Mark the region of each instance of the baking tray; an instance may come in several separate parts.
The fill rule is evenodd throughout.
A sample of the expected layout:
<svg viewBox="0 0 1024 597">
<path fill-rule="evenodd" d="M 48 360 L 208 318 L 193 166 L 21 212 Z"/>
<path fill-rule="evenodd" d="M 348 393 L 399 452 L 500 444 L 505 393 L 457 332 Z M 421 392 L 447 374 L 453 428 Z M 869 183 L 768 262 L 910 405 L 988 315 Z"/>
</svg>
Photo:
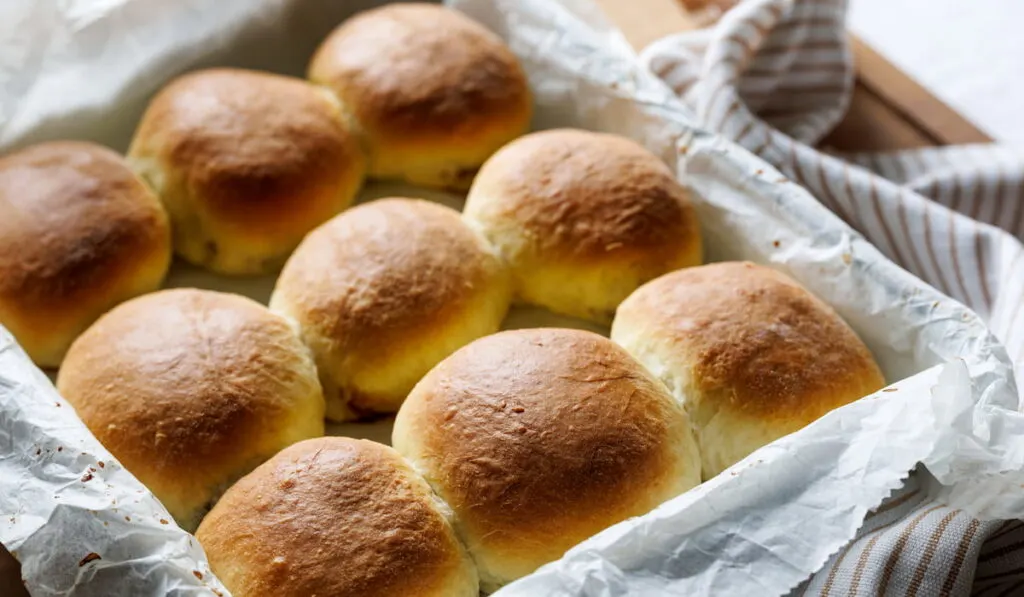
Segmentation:
<svg viewBox="0 0 1024 597">
<path fill-rule="evenodd" d="M 786 271 L 835 307 L 859 333 L 878 358 L 888 380 L 894 382 L 924 371 L 914 391 L 938 382 L 938 366 L 964 355 L 977 382 L 977 395 L 959 385 L 957 408 L 968 408 L 976 397 L 995 403 L 1008 399 L 1006 358 L 975 315 L 897 268 L 816 202 L 810 195 L 746 152 L 703 131 L 689 128 L 686 111 L 659 85 L 636 72 L 616 37 L 591 20 L 570 21 L 570 6 L 581 6 L 578 0 L 563 3 L 467 0 L 457 3 L 473 9 L 471 14 L 505 35 L 513 21 L 535 35 L 517 38 L 513 45 L 534 72 L 543 70 L 549 85 L 542 94 L 536 127 L 575 126 L 634 136 L 678 170 L 693 184 L 711 260 L 750 259 Z M 913 420 L 865 420 L 862 413 L 875 407 L 864 401 L 839 410 L 737 466 L 744 474 L 720 476 L 657 512 L 660 517 L 706 509 L 700 498 L 729 495 L 730 500 L 687 537 L 698 549 L 701 538 L 736 523 L 728 515 L 753 511 L 740 497 L 759 495 L 761 508 L 784 505 L 733 536 L 733 542 L 763 543 L 762 534 L 791 528 L 773 516 L 784 510 L 787 517 L 823 527 L 811 550 L 796 544 L 789 555 L 808 569 L 778 571 L 777 583 L 816 569 L 812 562 L 849 540 L 849 521 L 839 525 L 834 517 L 853 517 L 878 504 L 927 453 L 924 443 L 914 443 Z M 143 73 L 112 96 L 115 111 L 80 102 L 31 128 L 18 143 L 63 137 L 92 139 L 123 150 L 150 94 L 171 74 L 214 64 L 260 68 L 300 75 L 313 48 L 343 15 L 372 2 L 358 2 L 322 10 L 299 11 L 268 27 L 277 38 L 241 35 L 209 50 L 175 58 L 159 74 Z M 65 504 L 60 520 L 38 527 L 30 539 L 38 546 L 50 539 L 45 557 L 33 553 L 27 572 L 30 578 L 57 569 L 51 585 L 68 587 L 78 579 L 91 581 L 72 593 L 76 596 L 104 595 L 109 582 L 129 582 L 142 553 L 104 554 L 103 565 L 82 564 L 81 546 L 88 540 L 108 545 L 114 540 L 104 523 L 123 530 L 122 514 Z M 773 490 L 772 477 L 818 475 L 802 479 L 809 492 L 829 485 L 829 462 L 849 446 L 814 444 L 817 461 L 810 466 L 788 457 L 794 450 L 848 427 L 889 439 L 893 465 L 855 487 L 843 486 L 834 496 L 851 507 L 824 514 Z M 75 469 L 86 456 L 104 458 L 104 451 L 84 433 L 76 441 L 82 456 L 48 448 L 43 465 L 28 450 L 0 463 L 0 475 L 46 468 L 46 483 L 72 482 L 82 475 Z M 195 286 L 232 291 L 265 301 L 273 285 L 273 277 L 243 279 L 219 277 L 177 262 L 166 285 Z M 56 397 L 55 402 L 40 404 L 31 417 L 39 442 L 60 437 L 74 422 Z M 505 323 L 505 328 L 544 325 L 591 328 L 595 326 L 539 310 L 516 308 Z M 191 583 L 191 571 L 181 567 L 194 553 L 174 552 L 181 561 L 164 560 L 157 541 L 149 544 L 153 577 Z M 360 198 L 415 194 L 458 208 L 460 196 L 374 182 Z M 330 427 L 331 432 L 388 441 L 390 420 Z M 155 520 L 133 519 L 132 532 L 189 541 Z M 544 53 L 545 27 L 557 26 L 569 38 L 554 56 Z M 95 480 L 137 491 L 117 468 L 109 464 Z M 43 398 L 53 392 L 26 375 L 7 383 L 29 385 Z M 21 520 L 0 521 L 0 538 L 16 537 Z M 772 574 L 755 561 L 749 567 L 749 578 L 765 583 Z M 897 391 L 878 409 L 895 408 L 905 398 Z M 948 440 L 942 418 L 936 420 L 935 441 Z M 630 529 L 616 528 L 608 532 L 628 536 Z M 505 19 L 498 7 L 518 17 Z M 14 547 L 24 547 L 24 531 Z"/>
</svg>

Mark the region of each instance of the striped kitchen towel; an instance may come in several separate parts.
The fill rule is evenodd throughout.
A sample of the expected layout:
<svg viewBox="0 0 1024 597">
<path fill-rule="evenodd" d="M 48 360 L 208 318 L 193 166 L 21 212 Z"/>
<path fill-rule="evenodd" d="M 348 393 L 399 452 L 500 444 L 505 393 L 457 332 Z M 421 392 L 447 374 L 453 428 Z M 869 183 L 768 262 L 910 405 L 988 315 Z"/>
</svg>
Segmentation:
<svg viewBox="0 0 1024 597">
<path fill-rule="evenodd" d="M 982 316 L 1008 349 L 1018 380 L 1024 379 L 1024 168 L 1024 154 L 994 145 L 958 146 L 861 155 L 834 155 L 813 147 L 843 118 L 852 96 L 855 70 L 845 27 L 847 0 L 745 0 L 723 14 L 714 27 L 673 36 L 655 42 L 642 53 L 643 63 L 687 102 L 704 128 L 722 134 L 760 156 L 809 191 L 897 263 L 946 294 L 966 304 Z M 832 557 L 826 567 L 795 589 L 791 595 L 986 595 L 1024 595 L 1024 525 L 1016 521 L 982 522 L 965 513 L 930 501 L 913 480 L 867 518 L 856 539 Z"/>
<path fill-rule="evenodd" d="M 1024 594 L 1024 560 L 1021 556 L 1024 545 L 1024 524 L 1019 521 L 979 521 L 968 514 L 930 500 L 915 477 L 884 504 L 868 515 L 856 539 L 832 556 L 824 568 L 790 593 L 790 597 L 819 596 L 916 596 L 921 597 L 975 595 L 998 597 Z"/>
</svg>

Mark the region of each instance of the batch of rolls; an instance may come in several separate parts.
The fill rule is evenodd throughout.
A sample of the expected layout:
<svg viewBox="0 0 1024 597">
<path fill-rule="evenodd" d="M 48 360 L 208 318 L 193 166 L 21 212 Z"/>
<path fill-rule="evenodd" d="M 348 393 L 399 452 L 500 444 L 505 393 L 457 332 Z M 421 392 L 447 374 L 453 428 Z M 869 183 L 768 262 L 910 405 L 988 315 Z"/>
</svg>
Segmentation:
<svg viewBox="0 0 1024 597">
<path fill-rule="evenodd" d="M 757 448 L 883 386 L 883 377 L 867 348 L 833 310 L 780 272 L 748 263 L 703 264 L 700 229 L 687 191 L 659 159 L 629 139 L 568 129 L 528 133 L 532 97 L 521 65 L 499 38 L 461 14 L 435 5 L 399 4 L 364 12 L 343 23 L 321 44 L 304 79 L 233 69 L 212 69 L 182 75 L 153 97 L 126 156 L 83 142 L 53 142 L 22 149 L 0 159 L 0 320 L 41 367 L 59 368 L 57 387 L 97 438 L 159 498 L 183 528 L 195 530 L 215 572 L 236 597 L 332 595 L 477 595 L 524 576 L 600 530 L 649 510 L 724 470 Z M 173 249 L 182 259 L 228 276 L 281 272 L 268 308 L 242 296 L 200 289 L 160 290 Z M 394 197 L 351 206 L 366 177 L 469 192 L 463 213 L 423 199 Z M 512 303 L 534 305 L 610 327 L 611 340 L 592 332 L 553 328 L 498 331 Z M 357 421 L 397 413 L 391 446 L 325 435 L 325 421 Z"/>
</svg>

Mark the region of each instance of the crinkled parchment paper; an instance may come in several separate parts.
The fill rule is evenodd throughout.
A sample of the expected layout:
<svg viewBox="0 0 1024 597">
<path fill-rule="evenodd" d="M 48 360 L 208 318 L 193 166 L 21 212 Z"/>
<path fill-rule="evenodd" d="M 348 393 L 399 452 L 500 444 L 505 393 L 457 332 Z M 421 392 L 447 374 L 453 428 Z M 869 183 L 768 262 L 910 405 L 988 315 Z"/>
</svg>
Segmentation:
<svg viewBox="0 0 1024 597">
<path fill-rule="evenodd" d="M 636 138 L 675 167 L 693 188 L 711 260 L 747 259 L 781 268 L 838 309 L 873 350 L 892 385 L 884 391 L 836 411 L 803 430 L 767 446 L 723 474 L 641 518 L 626 521 L 577 546 L 561 560 L 498 592 L 503 596 L 564 595 L 783 594 L 814 571 L 853 536 L 866 514 L 898 487 L 919 462 L 935 493 L 981 517 L 1024 517 L 1024 498 L 1019 490 L 1024 448 L 1012 439 L 1024 435 L 1008 358 L 975 315 L 896 267 L 803 191 L 746 151 L 691 126 L 688 113 L 655 78 L 639 69 L 624 38 L 585 0 L 458 0 L 451 2 L 504 37 L 524 62 L 537 98 L 536 127 L 573 126 L 617 133 Z M 171 76 L 204 65 L 233 65 L 300 75 L 314 47 L 345 15 L 375 3 L 316 0 L 48 0 L 0 7 L 0 149 L 56 137 L 92 139 L 123 150 L 149 96 Z M 196 540 L 176 527 L 160 504 L 91 437 L 51 385 L 4 333 L 0 338 L 0 538 L 17 555 L 33 594 L 75 596 L 228 594 L 214 581 Z M 266 301 L 272 279 L 227 282 L 179 264 L 167 283 L 232 290 Z M 505 327 L 568 323 L 536 311 L 518 310 Z M 335 426 L 333 432 L 387 440 L 386 424 Z M 414 191 L 407 188 L 371 185 L 362 198 Z M 458 208 L 458 197 L 431 195 Z"/>
</svg>

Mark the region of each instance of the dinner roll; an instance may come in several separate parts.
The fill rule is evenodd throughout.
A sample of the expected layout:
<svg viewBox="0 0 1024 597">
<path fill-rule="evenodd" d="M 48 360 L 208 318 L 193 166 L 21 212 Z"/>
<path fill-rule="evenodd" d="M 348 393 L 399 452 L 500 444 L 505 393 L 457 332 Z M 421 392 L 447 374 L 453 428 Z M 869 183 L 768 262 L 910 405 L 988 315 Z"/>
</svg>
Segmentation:
<svg viewBox="0 0 1024 597">
<path fill-rule="evenodd" d="M 284 450 L 231 487 L 198 528 L 197 537 L 209 559 L 212 570 L 235 597 L 393 597 L 478 597 L 478 579 L 471 561 L 455 536 L 442 505 L 432 494 L 428 485 L 391 448 L 374 442 L 337 437 L 303 441 Z"/>
<path fill-rule="evenodd" d="M 171 259 L 170 232 L 166 215 L 155 196 L 131 171 L 121 156 L 105 148 L 85 142 L 51 142 L 32 146 L 0 158 L 0 323 L 8 329 L 38 366 L 57 368 L 73 340 L 97 318 L 119 302 L 160 287 Z"/>
<path fill-rule="evenodd" d="M 333 90 L 352 111 L 363 131 L 370 151 L 369 175 L 380 178 L 399 179 L 418 185 L 465 190 L 482 162 L 504 144 L 527 130 L 532 112 L 532 101 L 526 78 L 515 56 L 497 36 L 461 13 L 439 5 L 422 3 L 396 3 L 363 12 L 344 22 L 320 46 L 309 67 L 308 78 Z"/>
<path fill-rule="evenodd" d="M 672 272 L 642 286 L 619 307 L 610 336 L 666 383 L 691 416 L 701 452 L 704 478 L 713 477 L 757 449 L 816 420 L 829 411 L 881 389 L 885 381 L 871 354 L 854 332 L 831 308 L 782 273 L 750 263 L 727 262 Z"/>
<path fill-rule="evenodd" d="M 639 285 L 667 271 L 699 264 L 703 258 L 699 227 L 686 190 L 660 160 L 637 144 L 619 136 L 575 130 L 561 129 L 530 134 L 507 145 L 486 162 L 474 182 L 464 210 L 465 220 L 491 241 L 511 266 L 519 299 L 561 313 L 609 325 L 617 305 Z"/>
<path fill-rule="evenodd" d="M 173 226 L 175 250 L 186 260 L 224 274 L 258 274 L 276 271 L 306 233 L 350 205 L 363 182 L 366 161 L 338 101 L 330 93 L 299 79 L 235 69 L 211 69 L 188 74 L 171 82 L 150 103 L 137 130 L 128 155 L 136 168 L 158 193 L 170 215 Z"/>
<path fill-rule="evenodd" d="M 394 413 L 417 381 L 434 365 L 465 343 L 498 330 L 510 302 L 510 286 L 506 270 L 483 241 L 465 226 L 455 210 L 422 200 L 389 197 L 361 205 L 342 214 L 310 234 L 286 264 L 270 301 L 271 309 L 296 320 L 316 359 L 327 403 L 327 417 L 340 422 L 379 413 Z"/>
<path fill-rule="evenodd" d="M 59 392 L 73 405 L 83 422 L 114 456 L 159 498 L 182 527 L 192 531 L 210 505 L 231 483 L 282 448 L 302 439 L 323 435 L 324 404 L 313 361 L 290 324 L 250 299 L 230 294 L 191 289 L 160 291 L 126 302 L 103 316 L 73 344 L 56 380 Z"/>
<path fill-rule="evenodd" d="M 649 510 L 696 485 L 700 479 L 699 459 L 687 417 L 661 384 L 622 349 L 598 334 L 577 330 L 542 328 L 501 332 L 468 344 L 433 369 L 415 388 L 396 417 L 392 445 L 413 464 L 454 511 L 456 528 L 477 564 L 484 590 L 492 590 L 562 556 L 567 549 L 609 526 Z"/>
</svg>

